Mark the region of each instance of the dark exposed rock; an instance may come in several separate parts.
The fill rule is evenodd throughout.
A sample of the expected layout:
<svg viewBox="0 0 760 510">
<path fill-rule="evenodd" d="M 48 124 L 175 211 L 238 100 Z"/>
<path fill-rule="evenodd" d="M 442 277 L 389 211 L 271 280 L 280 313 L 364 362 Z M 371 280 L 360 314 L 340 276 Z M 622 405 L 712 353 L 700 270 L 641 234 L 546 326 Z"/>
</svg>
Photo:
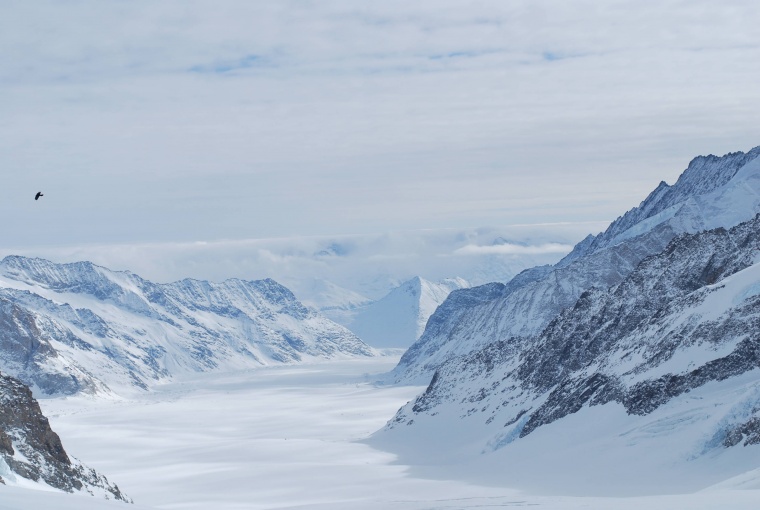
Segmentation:
<svg viewBox="0 0 760 510">
<path fill-rule="evenodd" d="M 439 372 L 436 372 L 424 393 L 419 397 L 417 399 L 414 404 L 413 409 L 415 413 L 423 412 L 429 409 L 433 405 L 434 401 L 433 396 L 435 392 L 435 386 L 439 378 Z"/>
<path fill-rule="evenodd" d="M 690 372 L 683 374 L 668 374 L 656 379 L 641 382 L 633 386 L 625 395 L 622 402 L 630 414 L 646 415 L 674 397 L 712 381 L 720 381 L 760 367 L 760 333 L 755 338 L 747 339 L 741 342 L 733 352 L 727 356 L 710 361 Z"/>
<path fill-rule="evenodd" d="M 760 417 L 752 417 L 751 419 L 734 427 L 727 431 L 722 445 L 728 448 L 737 445 L 743 442 L 744 446 L 747 446 L 755 444 L 760 444 Z"/>
<path fill-rule="evenodd" d="M 16 379 L 0 374 L 0 458 L 10 469 L 16 475 L 38 482 L 44 482 L 52 487 L 68 492 L 83 491 L 127 502 L 132 501 L 123 494 L 115 484 L 111 484 L 105 477 L 69 457 L 64 449 L 59 437 L 50 427 L 49 421 L 42 413 L 29 388 Z"/>
<path fill-rule="evenodd" d="M 542 425 L 546 425 L 575 412 L 579 411 L 585 404 L 596 405 L 602 405 L 614 400 L 619 400 L 624 393 L 623 387 L 616 378 L 601 373 L 596 373 L 586 379 L 571 379 L 564 384 L 560 384 L 555 390 L 551 392 L 546 402 L 532 414 L 520 433 L 520 437 L 524 437 Z"/>
</svg>

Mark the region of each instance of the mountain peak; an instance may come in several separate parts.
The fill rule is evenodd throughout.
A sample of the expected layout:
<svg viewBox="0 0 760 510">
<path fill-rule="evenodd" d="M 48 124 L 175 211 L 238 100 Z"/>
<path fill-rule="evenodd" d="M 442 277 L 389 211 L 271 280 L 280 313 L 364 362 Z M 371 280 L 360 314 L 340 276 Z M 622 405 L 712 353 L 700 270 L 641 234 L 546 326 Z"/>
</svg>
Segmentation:
<svg viewBox="0 0 760 510">
<path fill-rule="evenodd" d="M 582 293 L 592 287 L 606 288 L 620 283 L 643 259 L 664 249 L 675 236 L 722 226 L 729 228 L 754 216 L 760 209 L 760 147 L 746 153 L 734 153 L 721 157 L 696 158 L 673 186 L 662 183 L 637 207 L 630 210 L 615 221 L 601 234 L 588 237 L 576 245 L 570 254 L 553 267 L 536 268 L 517 276 L 499 293 L 484 292 L 479 288 L 463 293 L 479 304 L 468 309 L 466 314 L 448 313 L 445 321 L 434 321 L 435 327 L 424 332 L 419 341 L 425 349 L 410 348 L 394 373 L 401 379 L 428 374 L 449 357 L 461 355 L 500 339 L 530 337 L 537 334 L 562 310 L 573 305 Z"/>
<path fill-rule="evenodd" d="M 619 217 L 603 232 L 594 237 L 593 240 L 585 239 L 574 248 L 558 265 L 562 266 L 583 256 L 619 243 L 626 238 L 634 237 L 652 229 L 659 224 L 666 222 L 677 216 L 684 206 L 698 200 L 709 199 L 710 196 L 720 192 L 738 173 L 743 168 L 760 156 L 760 145 L 745 153 L 740 151 L 727 154 L 721 157 L 712 155 L 695 157 L 672 186 L 662 181 L 640 204 Z M 700 230 L 699 219 L 681 218 L 682 221 L 674 221 L 674 226 L 684 232 L 695 232 Z M 732 226 L 749 218 L 741 215 L 725 226 Z M 684 208 L 681 213 L 682 217 L 692 211 L 699 211 L 693 208 Z M 725 198 L 716 196 L 711 201 L 718 202 Z M 720 225 L 704 225 L 709 228 Z"/>
<path fill-rule="evenodd" d="M 422 333 L 429 318 L 452 290 L 470 286 L 467 282 L 460 278 L 447 279 L 439 283 L 433 283 L 419 276 L 415 276 L 393 289 L 383 298 L 367 306 L 357 314 L 348 327 L 367 343 L 376 347 L 407 347 L 417 340 Z"/>
</svg>

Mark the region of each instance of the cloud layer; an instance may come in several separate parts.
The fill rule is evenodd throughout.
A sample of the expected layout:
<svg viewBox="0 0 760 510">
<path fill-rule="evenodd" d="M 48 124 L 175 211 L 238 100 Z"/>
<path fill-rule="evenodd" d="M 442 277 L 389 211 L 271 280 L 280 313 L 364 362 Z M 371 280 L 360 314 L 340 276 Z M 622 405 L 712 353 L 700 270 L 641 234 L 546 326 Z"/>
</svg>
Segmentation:
<svg viewBox="0 0 760 510">
<path fill-rule="evenodd" d="M 760 113 L 758 27 L 760 15 L 752 1 L 667 1 L 482 1 L 357 2 L 346 0 L 251 2 L 250 1 L 6 1 L 0 21 L 0 161 L 6 179 L 0 193 L 4 246 L 33 248 L 49 244 L 123 244 L 380 232 L 393 230 L 572 221 L 610 220 L 637 203 L 662 179 L 672 183 L 693 155 L 748 149 L 758 144 L 756 121 Z M 43 189 L 45 198 L 36 204 L 29 198 Z"/>
<path fill-rule="evenodd" d="M 318 280 L 326 280 L 372 299 L 380 298 L 393 287 L 416 275 L 434 281 L 456 276 L 463 277 L 475 285 L 493 281 L 506 281 L 525 268 L 558 261 L 570 249 L 570 245 L 583 237 L 590 231 L 596 232 L 605 227 L 604 223 L 584 224 L 520 225 L 500 228 L 458 229 L 389 232 L 381 234 L 326 236 L 178 243 L 154 243 L 119 245 L 83 245 L 72 247 L 52 247 L 27 250 L 0 250 L 0 256 L 16 253 L 41 256 L 60 262 L 88 260 L 115 270 L 129 270 L 153 281 L 168 282 L 189 277 L 217 281 L 234 277 L 246 279 L 273 278 L 293 289 L 300 298 L 307 299 L 320 287 Z"/>
</svg>

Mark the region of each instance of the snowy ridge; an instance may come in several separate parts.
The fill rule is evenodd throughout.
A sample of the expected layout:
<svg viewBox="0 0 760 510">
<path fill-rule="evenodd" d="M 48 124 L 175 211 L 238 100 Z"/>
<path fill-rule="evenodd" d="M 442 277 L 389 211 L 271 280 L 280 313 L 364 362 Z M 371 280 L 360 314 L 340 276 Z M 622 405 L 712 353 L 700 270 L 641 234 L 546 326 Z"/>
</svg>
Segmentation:
<svg viewBox="0 0 760 510">
<path fill-rule="evenodd" d="M 324 279 L 314 278 L 309 281 L 301 284 L 295 291 L 303 304 L 315 308 L 336 322 L 343 323 L 333 317 L 339 318 L 350 314 L 354 311 L 373 302 L 372 300 L 354 291 L 339 286 L 334 283 Z M 300 298 L 301 294 L 306 297 Z"/>
<path fill-rule="evenodd" d="M 713 155 L 696 157 L 689 164 L 687 168 L 672 187 L 663 181 L 638 207 L 627 212 L 611 224 L 606 231 L 579 244 L 559 265 L 563 265 L 584 255 L 615 244 L 649 230 L 653 226 L 673 217 L 684 204 L 697 197 L 708 195 L 729 183 L 737 174 L 740 169 L 760 156 L 760 146 L 746 153 L 738 152 L 719 157 Z M 739 222 L 730 220 L 704 228 L 734 225 Z M 739 213 L 740 218 L 747 219 Z"/>
<path fill-rule="evenodd" d="M 472 296 L 465 298 L 460 293 L 455 298 L 473 304 L 465 311 L 455 311 L 456 306 L 441 307 L 430 321 L 435 326 L 425 331 L 419 341 L 410 348 L 392 374 L 393 379 L 399 381 L 419 381 L 428 379 L 442 363 L 492 343 L 518 337 L 534 337 L 563 310 L 573 305 L 582 293 L 594 287 L 607 288 L 620 283 L 645 257 L 661 252 L 677 234 L 699 232 L 709 228 L 725 227 L 729 228 L 753 217 L 760 209 L 760 146 L 747 153 L 733 153 L 720 158 L 713 156 L 695 158 L 673 187 L 663 183 L 637 208 L 633 209 L 617 220 L 601 235 L 584 239 L 570 254 L 552 268 L 543 267 L 527 271 L 497 293 L 492 286 L 476 287 L 463 292 Z"/>
<path fill-rule="evenodd" d="M 347 326 L 364 341 L 375 347 L 408 347 L 418 339 L 424 330 L 429 318 L 453 290 L 469 287 L 468 283 L 461 278 L 447 279 L 435 284 L 418 276 L 403 283 L 381 299 L 362 308 Z"/>
<path fill-rule="evenodd" d="M 115 272 L 90 263 L 56 264 L 45 260 L 8 256 L 0 264 L 0 320 L 3 370 L 20 378 L 42 394 L 100 393 L 137 387 L 145 389 L 151 384 L 185 372 L 203 371 L 218 368 L 240 368 L 336 357 L 375 355 L 374 351 L 347 330 L 302 305 L 289 290 L 272 280 L 246 281 L 236 279 L 215 283 L 187 279 L 169 284 L 155 284 L 128 272 Z"/>
<path fill-rule="evenodd" d="M 512 454 L 529 457 L 546 448 L 548 435 L 566 438 L 553 440 L 564 450 L 555 452 L 558 459 L 575 447 L 573 442 L 583 437 L 587 447 L 608 451 L 589 462 L 602 471 L 606 463 L 649 455 L 677 470 L 705 469 L 700 475 L 712 483 L 756 466 L 760 435 L 760 215 L 729 230 L 721 228 L 700 233 L 680 235 L 660 254 L 647 258 L 617 286 L 586 291 L 575 305 L 561 313 L 535 338 L 508 338 L 441 364 L 425 392 L 398 412 L 376 439 L 392 448 L 414 441 L 420 450 L 437 450 L 444 440 L 447 450 L 471 455 L 494 451 L 506 463 Z M 732 460 L 731 468 L 713 461 L 728 455 Z M 595 423 L 601 414 L 609 416 L 606 422 Z M 594 430 L 595 437 L 584 436 L 584 429 Z"/>
</svg>

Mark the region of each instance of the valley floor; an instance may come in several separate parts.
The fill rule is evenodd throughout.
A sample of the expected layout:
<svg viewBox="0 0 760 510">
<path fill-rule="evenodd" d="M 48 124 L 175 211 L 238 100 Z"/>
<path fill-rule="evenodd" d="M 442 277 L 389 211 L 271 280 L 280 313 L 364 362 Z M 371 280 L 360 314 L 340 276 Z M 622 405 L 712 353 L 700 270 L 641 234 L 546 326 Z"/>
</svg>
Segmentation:
<svg viewBox="0 0 760 510">
<path fill-rule="evenodd" d="M 105 475 L 135 501 L 135 505 L 104 501 L 89 497 L 0 485 L 0 507 L 6 510 L 45 508 L 88 510 L 119 509 L 204 509 L 401 510 L 533 507 L 548 509 L 711 509 L 716 508 L 755 509 L 760 502 L 760 490 L 736 490 L 739 483 L 685 495 L 603 498 L 530 495 L 508 488 L 478 486 L 468 482 L 419 478 L 406 466 L 395 463 L 395 457 L 358 441 L 382 427 L 399 407 L 419 393 L 420 387 L 386 387 L 374 385 L 375 375 L 390 370 L 397 361 L 397 356 L 372 360 L 346 361 L 304 366 L 270 368 L 227 374 L 200 375 L 192 381 L 176 382 L 135 400 L 107 401 L 78 398 L 45 400 L 41 403 L 68 452 Z M 753 484 L 760 474 L 749 475 Z"/>
</svg>

